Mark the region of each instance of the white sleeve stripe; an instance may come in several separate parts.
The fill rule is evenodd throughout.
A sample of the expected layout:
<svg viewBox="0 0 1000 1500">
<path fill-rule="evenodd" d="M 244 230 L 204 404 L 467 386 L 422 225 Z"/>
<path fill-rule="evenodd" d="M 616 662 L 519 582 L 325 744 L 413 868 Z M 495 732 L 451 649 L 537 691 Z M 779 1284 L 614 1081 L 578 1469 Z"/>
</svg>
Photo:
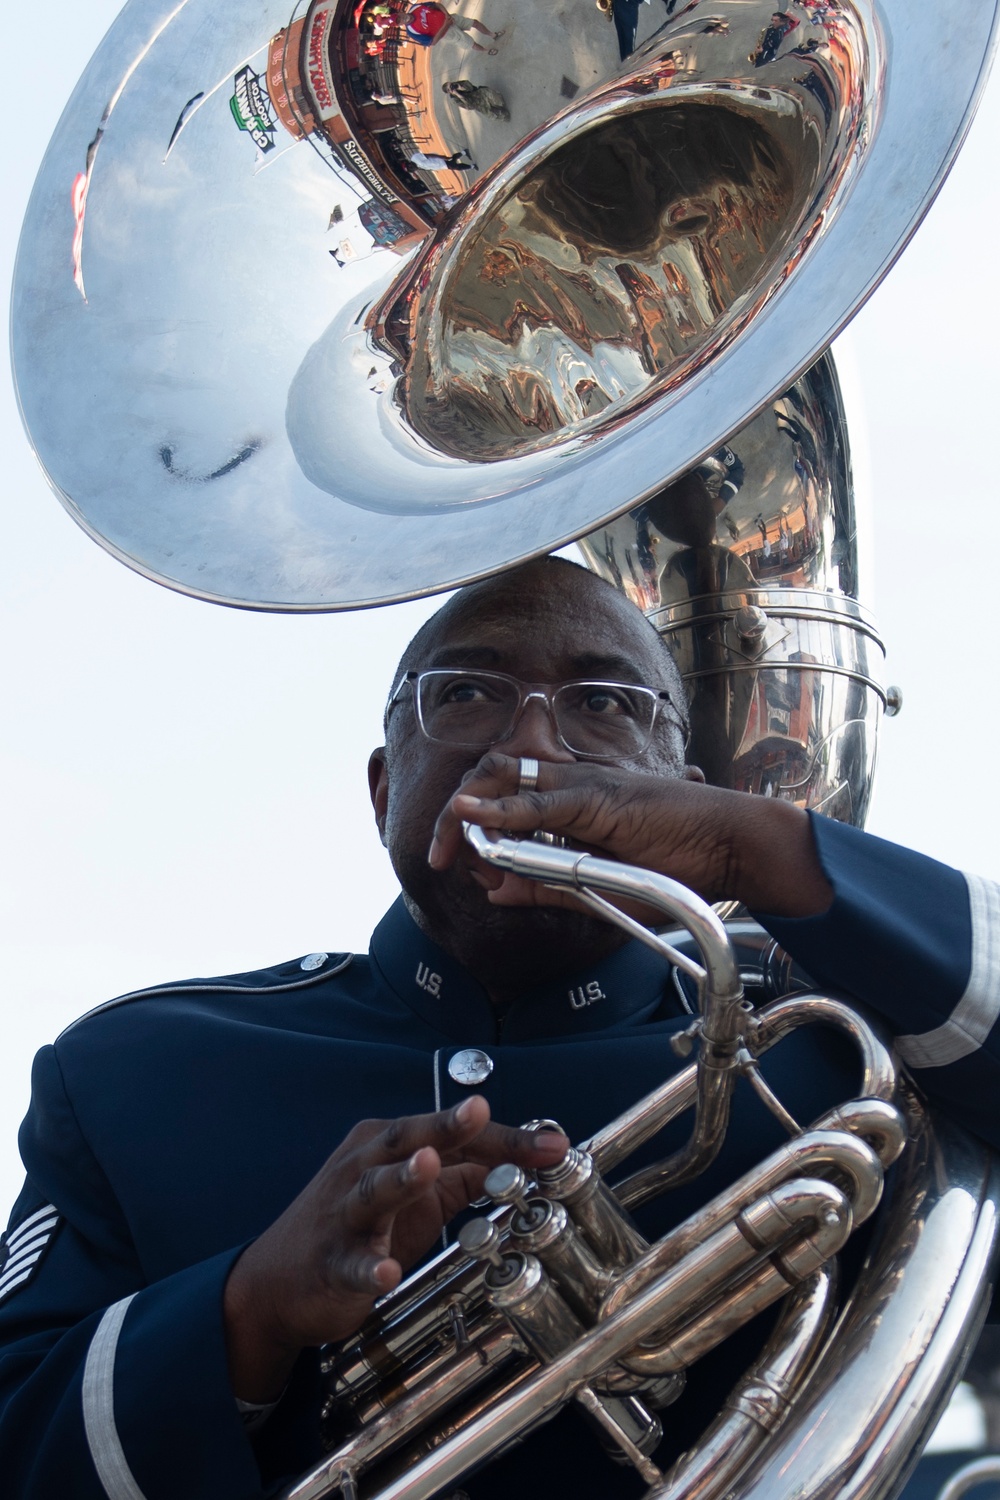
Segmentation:
<svg viewBox="0 0 1000 1500">
<path fill-rule="evenodd" d="M 42 1251 L 36 1250 L 33 1255 L 4 1271 L 0 1278 L 0 1299 L 6 1292 L 7 1288 L 20 1281 L 19 1272 L 24 1271 L 30 1271 L 31 1267 L 36 1265 Z"/>
<path fill-rule="evenodd" d="M 8 1247 L 10 1252 L 0 1268 L 0 1271 L 4 1271 L 15 1261 L 31 1249 L 40 1248 L 49 1242 L 51 1235 L 51 1228 L 59 1221 L 55 1220 L 46 1231 L 40 1234 L 18 1242 L 14 1247 Z"/>
<path fill-rule="evenodd" d="M 10 1293 L 27 1281 L 49 1244 L 60 1222 L 60 1215 L 39 1219 L 37 1212 L 7 1242 L 4 1247 L 4 1257 L 0 1264 L 0 1301 L 4 1301 Z"/>
<path fill-rule="evenodd" d="M 970 974 L 966 989 L 947 1022 L 925 1033 L 898 1037 L 896 1044 L 901 1057 L 911 1067 L 920 1068 L 945 1066 L 972 1054 L 982 1046 L 1000 1015 L 1000 885 L 973 875 L 965 875 L 969 895 L 972 935 Z"/>
<path fill-rule="evenodd" d="M 82 1398 L 84 1424 L 90 1453 L 98 1477 L 109 1500 L 145 1500 L 126 1459 L 115 1422 L 114 1407 L 114 1373 L 117 1345 L 128 1308 L 135 1293 L 109 1308 L 100 1322 L 89 1349 L 83 1375 Z"/>
<path fill-rule="evenodd" d="M 52 1237 L 50 1230 L 26 1241 L 19 1243 L 8 1256 L 0 1271 L 5 1271 L 9 1266 L 32 1250 L 40 1249 L 46 1245 Z"/>
<path fill-rule="evenodd" d="M 39 1236 L 46 1236 L 59 1223 L 59 1216 L 56 1215 L 32 1227 L 29 1231 L 12 1236 L 6 1242 L 6 1248 L 11 1255 L 29 1243 L 34 1243 Z"/>
<path fill-rule="evenodd" d="M 25 1245 L 24 1249 L 3 1263 L 3 1272 L 0 1272 L 0 1292 L 2 1292 L 7 1283 L 7 1277 L 20 1266 L 24 1265 L 26 1259 L 33 1266 L 48 1243 L 48 1239 L 43 1239 L 42 1244 L 38 1245 Z"/>
<path fill-rule="evenodd" d="M 20 1275 L 16 1275 L 0 1289 L 4 1295 L 29 1277 L 32 1272 L 32 1266 L 30 1265 L 21 1271 Z"/>
<path fill-rule="evenodd" d="M 11 1246 L 36 1224 L 38 1220 L 51 1215 L 59 1216 L 55 1205 L 48 1204 L 20 1223 L 7 1237 L 7 1244 Z"/>
</svg>

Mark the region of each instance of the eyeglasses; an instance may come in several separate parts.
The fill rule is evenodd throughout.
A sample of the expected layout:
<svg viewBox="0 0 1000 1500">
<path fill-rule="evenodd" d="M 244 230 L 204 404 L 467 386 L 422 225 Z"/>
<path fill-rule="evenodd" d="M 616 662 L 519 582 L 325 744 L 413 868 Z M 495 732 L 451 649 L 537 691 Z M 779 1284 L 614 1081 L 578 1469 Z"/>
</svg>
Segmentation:
<svg viewBox="0 0 1000 1500">
<path fill-rule="evenodd" d="M 416 716 L 420 728 L 429 741 L 481 751 L 510 737 L 527 703 L 534 698 L 544 703 L 552 719 L 560 743 L 576 757 L 611 762 L 632 759 L 649 747 L 657 717 L 664 703 L 675 709 L 683 731 L 687 722 L 666 691 L 622 682 L 583 680 L 555 684 L 527 684 L 501 673 L 439 669 L 406 673 L 389 700 L 392 708 L 407 683 L 413 688 Z"/>
</svg>

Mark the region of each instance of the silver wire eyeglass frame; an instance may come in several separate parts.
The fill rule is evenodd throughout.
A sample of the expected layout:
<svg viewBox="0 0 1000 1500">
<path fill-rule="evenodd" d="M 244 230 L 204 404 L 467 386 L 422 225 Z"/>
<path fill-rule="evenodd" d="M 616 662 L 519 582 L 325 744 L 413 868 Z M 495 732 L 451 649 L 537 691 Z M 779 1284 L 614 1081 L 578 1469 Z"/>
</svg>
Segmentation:
<svg viewBox="0 0 1000 1500">
<path fill-rule="evenodd" d="M 529 701 L 534 699 L 544 703 L 560 744 L 579 759 L 609 764 L 625 762 L 643 754 L 652 742 L 656 725 L 664 703 L 674 710 L 678 727 L 686 736 L 689 732 L 687 721 L 668 691 L 641 684 L 601 679 L 574 679 L 557 683 L 526 683 L 508 674 L 479 669 L 436 668 L 420 671 L 412 669 L 403 675 L 389 698 L 385 716 L 401 700 L 400 695 L 405 685 L 412 687 L 415 714 L 420 730 L 429 741 L 464 749 L 485 750 L 505 740 L 513 733 Z M 604 689 L 639 696 L 641 701 L 648 702 L 650 711 L 648 724 L 641 727 L 643 738 L 626 753 L 616 756 L 580 748 L 565 736 L 560 719 L 558 703 L 559 695 L 569 688 Z M 488 737 L 469 740 L 449 738 L 431 731 L 426 721 L 422 685 L 426 680 L 440 677 L 457 677 L 514 687 L 518 696 L 509 720 L 502 731 Z"/>
</svg>

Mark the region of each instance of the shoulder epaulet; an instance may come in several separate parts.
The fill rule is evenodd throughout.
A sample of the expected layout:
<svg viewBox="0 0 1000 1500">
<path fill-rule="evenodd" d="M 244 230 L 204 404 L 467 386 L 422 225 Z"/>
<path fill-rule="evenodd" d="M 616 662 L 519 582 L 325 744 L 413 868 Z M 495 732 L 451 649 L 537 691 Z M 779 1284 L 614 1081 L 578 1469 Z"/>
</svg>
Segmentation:
<svg viewBox="0 0 1000 1500">
<path fill-rule="evenodd" d="M 332 954 L 317 952 L 272 968 L 216 978 L 177 981 L 129 992 L 98 1005 L 71 1022 L 58 1037 L 57 1041 L 83 1022 L 101 1013 L 138 1000 L 182 993 L 267 994 L 297 990 L 319 983 L 343 971 L 351 964 L 354 955 L 350 953 Z"/>
</svg>

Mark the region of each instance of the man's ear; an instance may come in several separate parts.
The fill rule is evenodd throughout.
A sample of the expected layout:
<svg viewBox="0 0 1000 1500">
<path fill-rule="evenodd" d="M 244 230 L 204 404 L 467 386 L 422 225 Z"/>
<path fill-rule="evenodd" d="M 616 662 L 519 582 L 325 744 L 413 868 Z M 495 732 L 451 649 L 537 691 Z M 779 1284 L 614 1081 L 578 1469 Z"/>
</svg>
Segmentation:
<svg viewBox="0 0 1000 1500">
<path fill-rule="evenodd" d="M 386 823 L 388 810 L 389 778 L 385 747 L 380 747 L 372 752 L 368 765 L 369 790 L 380 838 L 384 846 L 386 842 Z"/>
<path fill-rule="evenodd" d="M 704 773 L 699 767 L 692 765 L 686 765 L 683 772 L 683 779 L 702 784 L 706 784 L 706 778 Z"/>
</svg>

